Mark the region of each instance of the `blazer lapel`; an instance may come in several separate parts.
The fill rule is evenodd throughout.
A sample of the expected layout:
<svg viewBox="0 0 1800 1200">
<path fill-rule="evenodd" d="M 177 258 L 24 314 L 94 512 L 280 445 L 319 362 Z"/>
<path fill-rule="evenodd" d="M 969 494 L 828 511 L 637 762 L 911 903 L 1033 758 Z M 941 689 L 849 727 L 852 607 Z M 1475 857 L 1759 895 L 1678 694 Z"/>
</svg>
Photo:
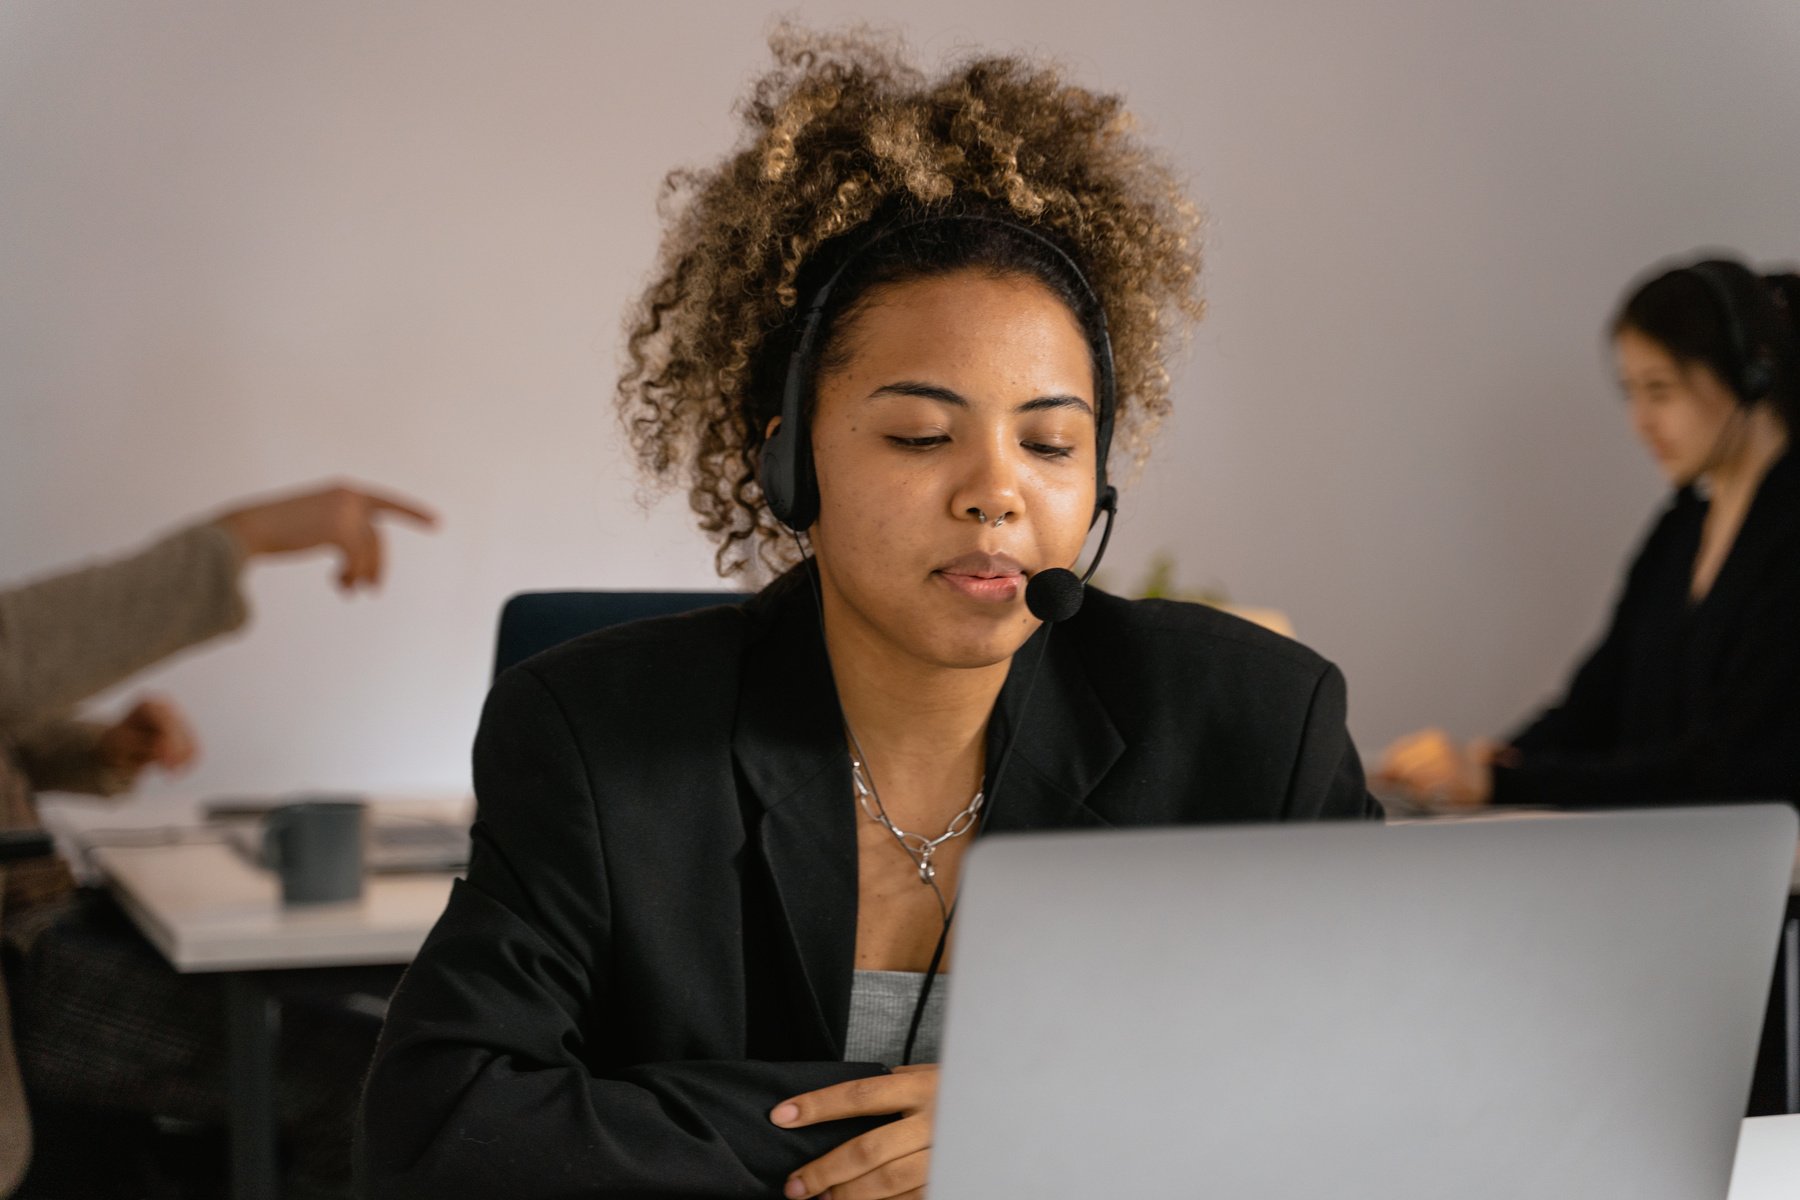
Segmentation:
<svg viewBox="0 0 1800 1200">
<path fill-rule="evenodd" d="M 1089 680 L 1070 636 L 1052 637 L 1047 626 L 1033 635 L 1016 655 L 990 724 L 988 739 L 988 811 L 982 826 L 983 833 L 1055 828 L 1108 827 L 1112 823 L 1086 802 L 1124 750 L 1124 741 Z"/>
<path fill-rule="evenodd" d="M 748 650 L 732 747 L 738 768 L 761 810 L 757 841 L 792 942 L 810 1010 L 804 1017 L 821 1043 L 841 1057 L 848 1020 L 855 947 L 858 877 L 852 784 L 841 715 L 811 596 L 801 574 L 767 609 L 768 624 Z"/>
</svg>

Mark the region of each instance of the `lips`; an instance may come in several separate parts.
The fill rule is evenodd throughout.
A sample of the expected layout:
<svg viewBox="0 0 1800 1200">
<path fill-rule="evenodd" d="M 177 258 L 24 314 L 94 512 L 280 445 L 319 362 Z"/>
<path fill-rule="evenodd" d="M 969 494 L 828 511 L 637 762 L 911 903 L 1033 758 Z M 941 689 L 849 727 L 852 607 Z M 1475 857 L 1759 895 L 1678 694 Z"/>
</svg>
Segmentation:
<svg viewBox="0 0 1800 1200">
<path fill-rule="evenodd" d="M 953 559 L 935 568 L 934 575 L 960 594 L 972 599 L 989 602 L 1006 602 L 1012 600 L 1022 591 L 1025 575 L 1023 565 L 1008 555 L 972 552 Z"/>
<path fill-rule="evenodd" d="M 1007 555 L 982 552 L 970 552 L 940 565 L 936 570 L 940 572 L 986 578 L 992 578 L 1009 575 L 1022 575 L 1025 569 L 1017 560 Z"/>
</svg>

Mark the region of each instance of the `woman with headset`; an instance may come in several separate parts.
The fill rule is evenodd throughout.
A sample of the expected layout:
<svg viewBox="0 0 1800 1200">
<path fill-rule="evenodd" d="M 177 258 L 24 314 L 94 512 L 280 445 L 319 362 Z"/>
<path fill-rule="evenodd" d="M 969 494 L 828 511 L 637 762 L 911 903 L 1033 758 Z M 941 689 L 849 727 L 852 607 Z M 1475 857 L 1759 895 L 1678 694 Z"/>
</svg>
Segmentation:
<svg viewBox="0 0 1800 1200">
<path fill-rule="evenodd" d="M 1800 412 L 1800 278 L 1791 273 L 1762 276 L 1736 260 L 1712 259 L 1661 271 L 1632 289 L 1611 325 L 1613 353 L 1632 424 L 1676 490 L 1630 566 L 1609 627 L 1558 703 L 1503 740 L 1458 745 L 1438 729 L 1399 739 L 1384 755 L 1376 781 L 1418 802 L 1455 808 L 1497 803 L 1581 808 L 1742 799 L 1800 799 L 1800 468 L 1790 444 Z"/>
<path fill-rule="evenodd" d="M 747 604 L 605 630 L 536 657 L 496 681 L 475 744 L 478 820 L 472 866 L 395 998 L 364 1098 L 362 1170 L 371 1196 L 819 1196 L 859 1200 L 921 1195 L 930 1156 L 942 966 L 961 861 L 976 831 L 1366 816 L 1369 808 L 1336 668 L 1298 645 L 1206 608 L 1088 594 L 1070 572 L 1095 522 L 1112 518 L 1108 448 L 1142 449 L 1169 404 L 1165 352 L 1199 313 L 1197 216 L 1166 167 L 1131 135 L 1119 102 L 1018 58 L 982 58 L 928 79 L 881 41 L 781 33 L 775 68 L 750 95 L 745 142 L 718 167 L 669 177 L 675 208 L 656 275 L 630 322 L 620 410 L 641 461 L 654 476 L 683 483 L 725 573 L 780 572 Z"/>
</svg>

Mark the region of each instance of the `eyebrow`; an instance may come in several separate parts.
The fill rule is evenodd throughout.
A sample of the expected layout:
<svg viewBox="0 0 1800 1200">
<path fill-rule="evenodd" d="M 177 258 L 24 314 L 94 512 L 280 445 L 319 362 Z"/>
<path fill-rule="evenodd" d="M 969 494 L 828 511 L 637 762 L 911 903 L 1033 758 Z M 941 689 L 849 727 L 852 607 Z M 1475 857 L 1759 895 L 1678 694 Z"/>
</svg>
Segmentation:
<svg viewBox="0 0 1800 1200">
<path fill-rule="evenodd" d="M 875 389 L 867 398 L 871 400 L 890 395 L 919 397 L 961 408 L 969 408 L 969 402 L 964 396 L 949 388 L 917 381 L 897 381 Z M 1034 398 L 1015 407 L 1014 412 L 1021 414 L 1061 408 L 1077 408 L 1091 416 L 1094 410 L 1086 400 L 1072 394 L 1053 394 Z"/>
</svg>

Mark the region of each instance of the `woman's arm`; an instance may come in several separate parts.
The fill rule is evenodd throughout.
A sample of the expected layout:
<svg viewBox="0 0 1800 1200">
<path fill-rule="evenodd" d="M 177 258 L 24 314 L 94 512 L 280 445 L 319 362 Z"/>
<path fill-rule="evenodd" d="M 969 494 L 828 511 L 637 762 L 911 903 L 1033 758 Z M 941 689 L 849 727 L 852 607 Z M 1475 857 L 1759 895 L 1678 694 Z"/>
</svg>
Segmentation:
<svg viewBox="0 0 1800 1200">
<path fill-rule="evenodd" d="M 1660 515 L 1634 554 L 1600 640 L 1582 661 L 1561 699 L 1506 737 L 1503 744 L 1523 752 L 1558 754 L 1604 752 L 1616 746 L 1630 623 L 1656 585 L 1652 577 L 1658 566 L 1677 553 L 1683 530 L 1699 519 L 1685 493 Z"/>
<path fill-rule="evenodd" d="M 1624 664 L 1624 638 L 1620 623 L 1624 605 L 1622 599 L 1600 643 L 1592 650 L 1577 669 L 1563 697 L 1505 739 L 1505 744 L 1523 753 L 1532 751 L 1558 753 L 1600 750 L 1615 743 Z"/>
<path fill-rule="evenodd" d="M 216 525 L 199 525 L 172 535 L 127 558 L 85 567 L 0 593 L 0 729 L 18 729 L 55 717 L 84 699 L 182 649 L 243 625 L 248 613 L 237 586 L 241 552 L 231 536 Z"/>
<path fill-rule="evenodd" d="M 1688 732 L 1678 739 L 1592 750 L 1514 743 L 1517 753 L 1497 761 L 1493 769 L 1495 801 L 1575 807 L 1631 806 L 1713 799 L 1796 799 L 1792 791 L 1800 776 L 1800 662 L 1800 581 L 1790 578 L 1764 590 L 1739 618 L 1740 633 L 1711 677 L 1692 697 Z"/>
<path fill-rule="evenodd" d="M 607 996 L 622 983 L 609 977 L 611 904 L 589 775 L 565 716 L 549 691 L 528 669 L 502 675 L 488 701 L 474 750 L 479 812 L 471 868 L 393 1000 L 364 1096 L 357 1163 L 367 1196 L 375 1197 L 763 1197 L 777 1194 L 790 1171 L 882 1121 L 847 1121 L 792 1131 L 775 1127 L 768 1114 L 784 1098 L 880 1071 L 868 1064 L 683 1061 L 608 1070 L 592 1068 L 591 1032 L 607 1019 Z"/>
<path fill-rule="evenodd" d="M 18 761 L 34 790 L 55 790 L 111 796 L 131 789 L 144 767 L 154 764 L 171 771 L 186 767 L 196 755 L 194 736 L 180 710 L 167 700 L 153 697 L 140 700 L 125 716 L 111 725 L 75 720 L 54 720 L 36 725 L 18 735 L 13 745 Z"/>
<path fill-rule="evenodd" d="M 1283 820 L 1354 819 L 1377 817 L 1382 811 L 1367 789 L 1359 755 L 1347 730 L 1347 692 L 1344 678 L 1337 666 L 1327 663 L 1314 688 L 1283 807 Z"/>
<path fill-rule="evenodd" d="M 384 568 L 383 542 L 377 520 L 391 515 L 427 528 L 437 519 L 417 504 L 368 489 L 340 484 L 251 503 L 168 537 L 131 557 L 85 567 L 0 593 L 0 730 L 12 731 L 65 714 L 73 705 L 178 651 L 243 625 L 248 613 L 237 585 L 242 564 L 249 558 L 297 553 L 324 546 L 336 547 L 342 558 L 337 581 L 344 590 L 379 584 Z"/>
</svg>

